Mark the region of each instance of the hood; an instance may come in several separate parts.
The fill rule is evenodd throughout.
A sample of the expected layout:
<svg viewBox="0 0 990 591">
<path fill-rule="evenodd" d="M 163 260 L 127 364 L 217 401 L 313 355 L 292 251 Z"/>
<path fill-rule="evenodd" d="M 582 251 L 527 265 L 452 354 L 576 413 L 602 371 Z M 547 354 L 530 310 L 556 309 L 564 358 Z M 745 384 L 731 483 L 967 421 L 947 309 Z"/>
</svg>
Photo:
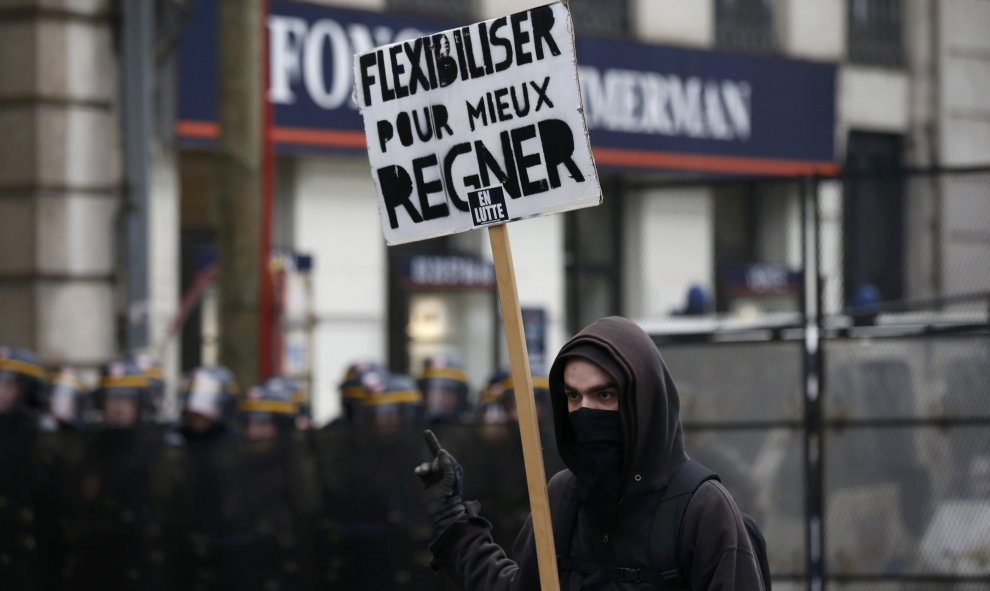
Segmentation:
<svg viewBox="0 0 990 591">
<path fill-rule="evenodd" d="M 563 463 L 573 472 L 577 464 L 577 443 L 568 418 L 567 401 L 563 391 L 563 370 L 568 360 L 579 357 L 595 362 L 615 378 L 621 389 L 619 402 L 624 443 L 623 474 L 624 481 L 623 496 L 630 497 L 657 491 L 665 487 L 686 458 L 679 415 L 679 397 L 676 387 L 654 342 L 637 324 L 625 318 L 612 316 L 598 320 L 580 332 L 564 345 L 551 367 L 549 379 L 557 446 Z"/>
</svg>

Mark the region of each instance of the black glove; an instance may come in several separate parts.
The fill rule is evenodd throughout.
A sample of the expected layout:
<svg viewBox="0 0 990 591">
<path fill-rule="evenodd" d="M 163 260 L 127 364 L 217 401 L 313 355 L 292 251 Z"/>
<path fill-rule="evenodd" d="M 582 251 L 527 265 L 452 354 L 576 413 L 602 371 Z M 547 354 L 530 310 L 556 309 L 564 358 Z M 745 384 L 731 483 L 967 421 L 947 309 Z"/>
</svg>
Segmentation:
<svg viewBox="0 0 990 591">
<path fill-rule="evenodd" d="M 415 474 L 420 478 L 425 487 L 424 497 L 427 511 L 430 516 L 433 529 L 433 540 L 435 540 L 454 522 L 465 518 L 466 510 L 461 496 L 463 489 L 463 470 L 451 454 L 441 447 L 434 433 L 430 430 L 426 430 L 423 435 L 428 448 L 434 457 L 432 461 L 422 463 L 414 469 Z"/>
</svg>

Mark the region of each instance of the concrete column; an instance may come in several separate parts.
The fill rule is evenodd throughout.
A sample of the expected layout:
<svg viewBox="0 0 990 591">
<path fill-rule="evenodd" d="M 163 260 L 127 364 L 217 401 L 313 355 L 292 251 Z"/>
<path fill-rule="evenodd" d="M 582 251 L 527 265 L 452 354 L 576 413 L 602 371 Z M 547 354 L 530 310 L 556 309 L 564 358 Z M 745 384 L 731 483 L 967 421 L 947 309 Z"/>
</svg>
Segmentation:
<svg viewBox="0 0 990 591">
<path fill-rule="evenodd" d="M 180 292 L 180 231 L 178 166 L 175 150 L 169 145 L 155 143 L 151 156 L 152 173 L 150 183 L 148 252 L 149 340 L 160 358 L 166 378 L 166 412 L 170 417 L 177 408 L 176 395 L 180 379 L 179 334 L 174 335 L 169 341 L 169 328 L 178 311 Z"/>
<path fill-rule="evenodd" d="M 566 316 L 564 241 L 564 213 L 513 222 L 509 229 L 518 292 L 521 307 L 539 307 L 546 310 L 547 324 L 546 356 L 548 366 L 569 335 L 565 332 Z M 485 256 L 491 258 L 491 248 L 486 243 Z M 487 231 L 477 232 L 483 234 L 487 243 Z M 498 326 L 498 331 L 503 331 L 502 326 Z M 504 365 L 508 367 L 507 357 Z"/>
<path fill-rule="evenodd" d="M 634 35 L 642 41 L 707 48 L 713 45 L 715 38 L 715 0 L 695 0 L 688 2 L 677 0 L 634 0 L 632 8 L 632 26 Z"/>
<path fill-rule="evenodd" d="M 108 2 L 97 0 L 89 2 L 45 2 L 37 0 L 4 3 L 0 10 L 0 126 L 5 136 L 0 145 L 0 342 L 34 348 L 47 363 L 70 363 L 85 369 L 109 360 L 116 352 L 115 275 L 117 244 L 117 220 L 121 187 L 117 67 Z"/>
<path fill-rule="evenodd" d="M 776 24 L 778 36 L 783 50 L 788 57 L 829 61 L 841 61 L 845 55 L 846 37 L 846 0 L 818 0 L 810 3 L 805 0 L 778 0 Z"/>
<path fill-rule="evenodd" d="M 379 218 L 376 194 L 367 160 L 363 157 L 299 157 L 294 168 L 294 249 L 313 255 L 314 310 L 313 395 L 315 421 L 320 423 L 339 415 L 338 385 L 348 364 L 358 359 L 386 360 L 387 324 L 386 295 L 387 255 Z"/>
<path fill-rule="evenodd" d="M 984 166 L 990 163 L 990 111 L 987 107 L 987 97 L 990 92 L 990 3 L 972 0 L 945 0 L 938 5 L 937 24 L 938 61 L 939 155 L 943 166 Z M 978 292 L 990 289 L 990 205 L 986 197 L 987 174 L 944 177 L 939 187 L 941 203 L 937 221 L 942 241 L 940 276 L 942 293 L 948 295 Z"/>
</svg>

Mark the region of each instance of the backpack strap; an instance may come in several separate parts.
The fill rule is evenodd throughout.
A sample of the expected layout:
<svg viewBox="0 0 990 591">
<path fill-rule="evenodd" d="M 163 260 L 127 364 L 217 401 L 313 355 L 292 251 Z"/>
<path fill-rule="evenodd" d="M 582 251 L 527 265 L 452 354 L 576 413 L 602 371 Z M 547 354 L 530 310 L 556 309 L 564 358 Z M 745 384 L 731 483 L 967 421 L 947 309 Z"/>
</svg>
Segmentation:
<svg viewBox="0 0 990 591">
<path fill-rule="evenodd" d="M 716 473 L 699 463 L 689 459 L 681 466 L 661 495 L 654 517 L 653 529 L 650 541 L 651 547 L 656 548 L 656 563 L 660 573 L 674 573 L 676 580 L 687 589 L 689 581 L 679 569 L 679 555 L 682 521 L 688 504 L 695 491 L 706 481 L 719 478 Z"/>
</svg>

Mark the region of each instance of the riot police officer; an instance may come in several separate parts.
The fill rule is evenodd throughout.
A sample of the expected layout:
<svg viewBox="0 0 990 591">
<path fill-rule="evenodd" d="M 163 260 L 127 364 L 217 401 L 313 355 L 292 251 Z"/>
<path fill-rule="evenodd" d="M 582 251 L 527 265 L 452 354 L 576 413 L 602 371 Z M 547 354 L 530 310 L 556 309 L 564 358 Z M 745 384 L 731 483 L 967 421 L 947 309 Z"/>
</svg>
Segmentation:
<svg viewBox="0 0 990 591">
<path fill-rule="evenodd" d="M 497 424 L 505 422 L 518 422 L 518 416 L 513 378 L 507 370 L 500 369 L 493 374 L 481 395 L 480 418 L 482 424 Z M 542 421 L 550 419 L 552 411 L 549 392 L 549 383 L 546 376 L 535 375 L 531 377 L 538 418 Z"/>
<path fill-rule="evenodd" d="M 142 407 L 142 422 L 151 423 L 158 420 L 163 406 L 166 386 L 163 369 L 160 360 L 147 351 L 137 352 L 133 357 L 132 361 L 139 371 L 144 375 L 148 382 L 147 401 Z"/>
<path fill-rule="evenodd" d="M 379 431 L 394 431 L 405 425 L 421 422 L 423 415 L 423 396 L 413 379 L 405 374 L 369 372 L 363 378 L 366 395 L 361 407 L 358 424 Z"/>
<path fill-rule="evenodd" d="M 51 374 L 44 398 L 47 411 L 44 425 L 46 430 L 62 432 L 69 431 L 80 431 L 84 428 L 88 400 L 86 386 L 79 371 L 69 366 L 63 366 Z"/>
<path fill-rule="evenodd" d="M 312 425 L 312 415 L 310 402 L 306 392 L 303 388 L 300 380 L 287 376 L 275 376 L 268 379 L 265 384 L 266 388 L 282 391 L 287 393 L 289 398 L 296 404 L 297 410 L 297 414 L 295 422 L 296 430 L 301 431 L 307 431 L 311 429 Z"/>
<path fill-rule="evenodd" d="M 246 397 L 239 402 L 238 408 L 244 436 L 248 440 L 254 442 L 272 441 L 289 435 L 295 431 L 298 406 L 292 395 L 292 391 L 273 384 L 262 384 L 253 387 L 249 390 Z"/>
<path fill-rule="evenodd" d="M 93 396 L 95 402 L 101 413 L 103 425 L 108 428 L 119 429 L 131 429 L 147 422 L 151 414 L 151 397 L 148 380 L 143 371 L 129 361 L 115 361 L 105 365 L 102 369 L 99 384 Z"/>
<path fill-rule="evenodd" d="M 35 354 L 27 349 L 0 346 L 0 497 L 3 501 L 0 505 L 0 589 L 36 589 L 41 583 L 40 556 L 38 550 L 37 464 L 34 459 L 41 399 L 46 373 Z"/>
<path fill-rule="evenodd" d="M 158 503 L 156 484 L 160 477 L 163 437 L 156 430 L 148 428 L 150 400 L 147 377 L 130 360 L 109 362 L 101 369 L 101 377 L 92 398 L 102 414 L 103 426 L 86 439 L 85 447 L 77 456 L 64 462 L 57 478 L 60 495 L 54 509 L 61 532 L 61 553 L 52 561 L 61 579 L 60 588 L 160 589 L 165 586 L 166 573 L 162 532 L 163 515 Z"/>
<path fill-rule="evenodd" d="M 234 413 L 237 386 L 230 370 L 222 366 L 200 367 L 193 370 L 187 377 L 180 395 L 182 411 L 180 433 L 186 443 L 193 443 L 217 441 L 225 438 Z"/>
<path fill-rule="evenodd" d="M 366 391 L 363 381 L 365 375 L 370 373 L 379 374 L 387 371 L 385 367 L 379 363 L 371 360 L 359 360 L 348 366 L 344 378 L 339 385 L 340 403 L 342 414 L 337 423 L 350 425 L 354 423 L 355 417 L 359 414 L 366 396 Z"/>
<path fill-rule="evenodd" d="M 36 355 L 28 349 L 0 346 L 0 416 L 9 413 L 35 417 L 42 406 L 42 394 L 46 376 L 46 372 Z"/>
<path fill-rule="evenodd" d="M 426 419 L 431 422 L 459 422 L 465 418 L 469 406 L 468 395 L 469 391 L 468 378 L 464 365 L 457 359 L 450 356 L 438 355 L 424 359 L 421 377 L 417 380 L 417 384 L 423 395 Z"/>
</svg>

